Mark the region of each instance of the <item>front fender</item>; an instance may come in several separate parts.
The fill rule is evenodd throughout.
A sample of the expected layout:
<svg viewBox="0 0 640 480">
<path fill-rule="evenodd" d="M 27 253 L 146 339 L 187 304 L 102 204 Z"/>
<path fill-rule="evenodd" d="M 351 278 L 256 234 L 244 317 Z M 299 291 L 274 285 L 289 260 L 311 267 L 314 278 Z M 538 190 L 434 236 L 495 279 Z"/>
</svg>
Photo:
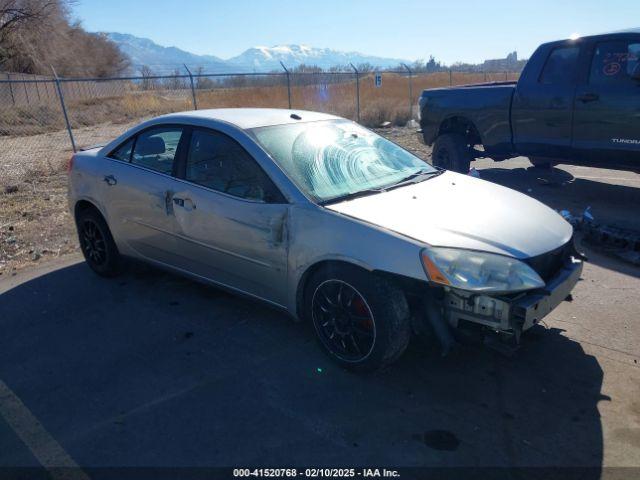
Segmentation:
<svg viewBox="0 0 640 480">
<path fill-rule="evenodd" d="M 289 258 L 288 259 L 288 292 L 287 309 L 299 318 L 298 294 L 304 287 L 308 272 L 322 262 L 331 261 L 345 262 L 362 268 L 369 271 L 384 271 L 426 281 L 426 277 L 420 261 L 420 252 L 424 244 L 391 231 L 318 206 L 296 206 L 291 209 Z"/>
</svg>

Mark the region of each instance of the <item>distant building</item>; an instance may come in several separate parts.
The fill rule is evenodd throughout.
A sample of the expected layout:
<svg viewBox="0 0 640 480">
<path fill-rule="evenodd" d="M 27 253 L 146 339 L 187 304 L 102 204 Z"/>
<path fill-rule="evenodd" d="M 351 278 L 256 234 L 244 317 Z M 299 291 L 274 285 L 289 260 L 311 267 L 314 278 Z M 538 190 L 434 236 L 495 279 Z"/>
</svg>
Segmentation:
<svg viewBox="0 0 640 480">
<path fill-rule="evenodd" d="M 508 54 L 506 58 L 502 59 L 495 59 L 485 60 L 482 66 L 484 71 L 491 72 L 508 71 L 517 72 L 521 71 L 525 64 L 527 60 L 518 60 L 518 56 L 516 51 L 515 51 Z"/>
</svg>

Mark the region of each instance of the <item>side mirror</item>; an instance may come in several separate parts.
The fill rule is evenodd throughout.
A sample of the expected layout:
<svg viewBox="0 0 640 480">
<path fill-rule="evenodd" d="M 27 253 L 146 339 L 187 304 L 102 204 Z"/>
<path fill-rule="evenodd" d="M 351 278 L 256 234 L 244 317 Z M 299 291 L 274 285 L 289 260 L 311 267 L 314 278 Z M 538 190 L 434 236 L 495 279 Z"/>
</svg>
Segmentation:
<svg viewBox="0 0 640 480">
<path fill-rule="evenodd" d="M 631 74 L 631 78 L 636 81 L 639 81 L 640 83 L 640 62 L 638 62 L 635 67 L 632 73 Z"/>
</svg>

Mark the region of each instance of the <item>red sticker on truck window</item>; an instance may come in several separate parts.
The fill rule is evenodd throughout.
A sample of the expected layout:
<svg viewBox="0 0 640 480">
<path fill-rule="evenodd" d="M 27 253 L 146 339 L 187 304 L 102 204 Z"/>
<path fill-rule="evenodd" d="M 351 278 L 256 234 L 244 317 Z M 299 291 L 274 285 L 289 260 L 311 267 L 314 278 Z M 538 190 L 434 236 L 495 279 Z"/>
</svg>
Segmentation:
<svg viewBox="0 0 640 480">
<path fill-rule="evenodd" d="M 621 66 L 619 63 L 613 62 L 611 63 L 605 64 L 604 68 L 603 69 L 603 73 L 608 76 L 612 76 L 617 74 L 621 70 Z"/>
</svg>

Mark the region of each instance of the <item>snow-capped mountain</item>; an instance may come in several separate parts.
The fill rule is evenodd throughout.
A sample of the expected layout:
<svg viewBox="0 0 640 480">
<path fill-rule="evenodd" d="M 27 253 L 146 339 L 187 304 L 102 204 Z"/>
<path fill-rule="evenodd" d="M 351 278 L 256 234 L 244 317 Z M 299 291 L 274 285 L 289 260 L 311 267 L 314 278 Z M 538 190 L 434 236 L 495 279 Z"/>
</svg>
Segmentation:
<svg viewBox="0 0 640 480">
<path fill-rule="evenodd" d="M 281 45 L 272 47 L 256 47 L 248 49 L 241 54 L 228 60 L 229 64 L 254 71 L 266 71 L 281 68 L 280 61 L 288 67 L 295 67 L 301 64 L 317 66 L 326 69 L 331 67 L 348 65 L 352 63 L 356 65 L 366 63 L 383 68 L 396 66 L 405 61 L 401 59 L 377 57 L 356 52 L 345 52 L 324 48 L 316 48 L 303 45 Z"/>
<path fill-rule="evenodd" d="M 130 59 L 132 73 L 139 74 L 141 66 L 146 65 L 156 74 L 172 73 L 176 69 L 183 70 L 186 63 L 190 68 L 202 66 L 205 71 L 213 72 L 224 71 L 228 68 L 225 61 L 212 55 L 198 55 L 173 47 L 163 47 L 148 39 L 120 33 L 106 33 L 107 37 L 118 45 L 119 49 Z"/>
<path fill-rule="evenodd" d="M 143 65 L 150 67 L 152 71 L 158 74 L 172 73 L 176 68 L 183 69 L 185 63 L 193 72 L 200 67 L 207 73 L 267 72 L 281 69 L 280 61 L 289 69 L 303 64 L 327 69 L 334 66 L 344 66 L 350 63 L 356 65 L 365 63 L 382 68 L 393 67 L 406 60 L 373 56 L 354 52 L 345 52 L 324 48 L 318 48 L 301 45 L 284 45 L 269 47 L 251 47 L 239 55 L 226 60 L 212 55 L 198 55 L 173 47 L 163 47 L 148 39 L 120 33 L 105 33 L 107 37 L 115 43 L 130 60 L 132 73 L 138 73 Z"/>
</svg>

